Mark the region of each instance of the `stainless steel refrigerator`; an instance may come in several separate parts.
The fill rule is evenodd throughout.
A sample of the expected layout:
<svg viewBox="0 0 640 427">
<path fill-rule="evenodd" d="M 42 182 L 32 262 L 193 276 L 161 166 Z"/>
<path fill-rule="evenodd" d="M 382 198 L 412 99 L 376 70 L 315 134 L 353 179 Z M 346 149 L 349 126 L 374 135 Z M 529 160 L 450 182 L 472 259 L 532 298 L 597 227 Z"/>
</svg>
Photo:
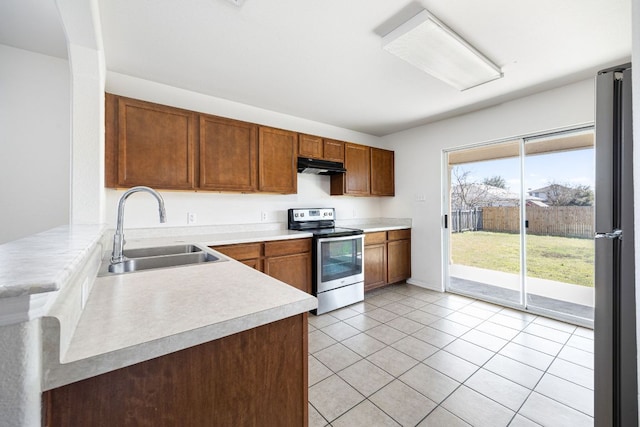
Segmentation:
<svg viewBox="0 0 640 427">
<path fill-rule="evenodd" d="M 595 370 L 595 426 L 638 426 L 638 414 L 637 353 L 634 251 L 633 161 L 631 63 L 599 71 L 596 82 L 596 205 L 595 318 L 594 366 Z"/>
</svg>

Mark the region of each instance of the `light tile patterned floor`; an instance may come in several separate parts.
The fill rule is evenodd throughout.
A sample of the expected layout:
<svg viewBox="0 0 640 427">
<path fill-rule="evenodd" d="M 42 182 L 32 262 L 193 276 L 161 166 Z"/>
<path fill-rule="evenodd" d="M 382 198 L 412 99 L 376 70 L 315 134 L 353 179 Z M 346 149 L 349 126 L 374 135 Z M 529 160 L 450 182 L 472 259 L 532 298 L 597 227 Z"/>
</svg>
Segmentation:
<svg viewBox="0 0 640 427">
<path fill-rule="evenodd" d="M 588 427 L 593 425 L 593 331 L 565 323 L 456 295 L 431 291 L 401 283 L 367 293 L 364 302 L 320 316 L 309 315 L 309 426 L 448 426 L 573 426 Z"/>
</svg>

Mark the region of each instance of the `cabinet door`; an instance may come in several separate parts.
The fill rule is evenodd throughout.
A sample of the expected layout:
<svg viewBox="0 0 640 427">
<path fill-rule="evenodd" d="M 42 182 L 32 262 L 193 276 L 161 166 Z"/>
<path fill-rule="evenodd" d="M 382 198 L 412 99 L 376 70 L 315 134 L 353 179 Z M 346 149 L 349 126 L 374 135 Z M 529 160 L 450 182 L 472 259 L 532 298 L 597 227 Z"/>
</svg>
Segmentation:
<svg viewBox="0 0 640 427">
<path fill-rule="evenodd" d="M 275 257 L 265 258 L 264 271 L 268 275 L 308 293 L 311 293 L 311 253 L 303 253 L 301 254 L 290 255 Z"/>
<path fill-rule="evenodd" d="M 251 192 L 257 189 L 257 126 L 252 124 L 213 116 L 200 115 L 200 180 L 199 187 L 206 190 L 233 191 L 240 191 Z"/>
<path fill-rule="evenodd" d="M 331 180 L 331 195 L 370 195 L 370 152 L 369 147 L 350 143 L 345 143 L 345 159 L 344 164 L 347 171 L 345 174 L 332 175 Z"/>
<path fill-rule="evenodd" d="M 253 259 L 241 260 L 240 262 L 258 271 L 262 272 L 263 270 L 262 263 L 262 259 L 258 258 Z"/>
<path fill-rule="evenodd" d="M 322 159 L 323 153 L 323 141 L 321 137 L 314 136 L 302 134 L 299 135 L 298 147 L 299 149 L 298 156 L 311 158 Z"/>
<path fill-rule="evenodd" d="M 369 245 L 364 247 L 364 261 L 365 267 L 364 286 L 366 291 L 385 285 L 387 277 L 387 266 L 386 245 L 382 242 L 381 244 Z"/>
<path fill-rule="evenodd" d="M 229 257 L 239 261 L 259 271 L 262 271 L 262 263 L 263 243 L 248 243 L 246 244 L 236 244 L 220 246 L 212 246 L 211 248 Z"/>
<path fill-rule="evenodd" d="M 280 193 L 287 194 L 296 193 L 297 189 L 297 133 L 283 130 L 264 127 L 259 127 L 259 183 L 258 187 L 260 191 Z"/>
<path fill-rule="evenodd" d="M 344 142 L 326 139 L 323 139 L 323 159 L 327 160 L 340 162 L 344 162 Z"/>
<path fill-rule="evenodd" d="M 405 240 L 388 241 L 387 245 L 387 265 L 388 263 L 387 280 L 388 283 L 396 283 L 408 279 L 411 275 L 411 240 Z"/>
<path fill-rule="evenodd" d="M 394 196 L 395 192 L 394 183 L 394 152 L 392 151 L 374 148 L 372 146 L 370 155 L 371 171 L 371 194 L 377 196 Z"/>
<path fill-rule="evenodd" d="M 195 145 L 197 130 L 197 115 L 192 112 L 131 99 L 118 97 L 117 110 L 117 159 L 116 163 L 117 173 L 115 187 L 127 187 L 142 185 L 163 189 L 193 189 L 195 185 Z M 106 146 L 113 149 L 113 141 Z M 114 181 L 107 178 L 107 184 Z M 106 110 L 113 112 L 113 108 Z"/>
</svg>

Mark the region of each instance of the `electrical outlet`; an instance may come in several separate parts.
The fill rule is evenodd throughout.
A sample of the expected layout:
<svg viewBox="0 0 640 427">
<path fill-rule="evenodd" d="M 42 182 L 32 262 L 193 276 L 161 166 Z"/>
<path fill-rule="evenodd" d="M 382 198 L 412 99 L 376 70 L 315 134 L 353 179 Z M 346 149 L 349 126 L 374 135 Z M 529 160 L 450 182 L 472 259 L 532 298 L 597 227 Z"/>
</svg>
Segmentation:
<svg viewBox="0 0 640 427">
<path fill-rule="evenodd" d="M 197 222 L 197 214 L 192 212 L 188 212 L 187 215 L 187 224 L 196 224 Z"/>
<path fill-rule="evenodd" d="M 266 222 L 267 220 L 267 212 L 265 211 L 261 211 L 261 220 L 262 222 Z"/>
<path fill-rule="evenodd" d="M 352 218 L 356 218 L 356 210 L 355 207 L 352 211 Z"/>
</svg>

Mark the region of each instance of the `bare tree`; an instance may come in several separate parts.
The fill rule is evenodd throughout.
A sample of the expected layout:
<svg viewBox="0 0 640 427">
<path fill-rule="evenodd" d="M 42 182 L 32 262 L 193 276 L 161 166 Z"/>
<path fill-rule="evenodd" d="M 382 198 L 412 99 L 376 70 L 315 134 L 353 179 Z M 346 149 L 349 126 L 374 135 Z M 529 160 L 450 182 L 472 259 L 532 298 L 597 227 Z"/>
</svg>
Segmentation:
<svg viewBox="0 0 640 427">
<path fill-rule="evenodd" d="M 551 206 L 567 206 L 571 199 L 571 193 L 570 188 L 564 185 L 555 182 L 551 182 L 545 189 L 546 197 L 546 203 Z"/>
<path fill-rule="evenodd" d="M 484 178 L 483 182 L 485 185 L 499 188 L 507 190 L 508 189 L 506 181 L 502 176 L 496 175 L 489 178 Z"/>
<path fill-rule="evenodd" d="M 486 201 L 489 195 L 487 186 L 471 180 L 471 171 L 460 167 L 453 167 L 452 172 L 451 201 L 453 209 L 472 209 L 481 206 L 486 205 Z"/>
</svg>

